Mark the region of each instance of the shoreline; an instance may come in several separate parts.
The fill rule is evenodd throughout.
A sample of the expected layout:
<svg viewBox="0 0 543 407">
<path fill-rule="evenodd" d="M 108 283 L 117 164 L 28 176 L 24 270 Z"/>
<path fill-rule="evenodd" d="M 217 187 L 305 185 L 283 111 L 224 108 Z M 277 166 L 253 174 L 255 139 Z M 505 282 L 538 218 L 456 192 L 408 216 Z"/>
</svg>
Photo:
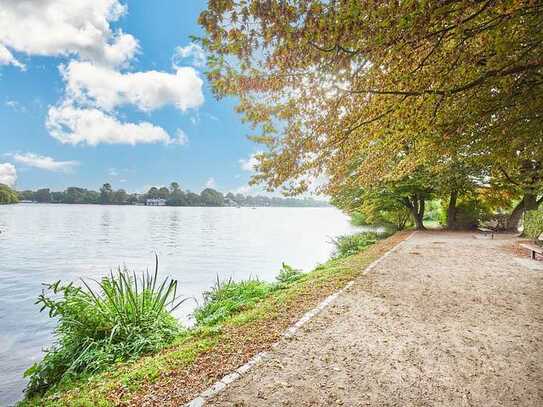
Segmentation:
<svg viewBox="0 0 543 407">
<path fill-rule="evenodd" d="M 333 259 L 305 274 L 297 281 L 271 293 L 253 305 L 231 315 L 219 324 L 197 327 L 165 349 L 157 354 L 142 357 L 135 362 L 120 364 L 109 371 L 68 381 L 50 390 L 44 395 L 21 401 L 18 405 L 24 406 L 93 405 L 138 405 L 160 399 L 162 404 L 185 404 L 230 372 L 240 367 L 257 354 L 270 349 L 289 327 L 308 311 L 314 308 L 324 299 L 342 288 L 384 254 L 408 236 L 409 232 L 399 232 L 386 239 L 381 240 L 359 253 L 348 257 Z"/>
</svg>

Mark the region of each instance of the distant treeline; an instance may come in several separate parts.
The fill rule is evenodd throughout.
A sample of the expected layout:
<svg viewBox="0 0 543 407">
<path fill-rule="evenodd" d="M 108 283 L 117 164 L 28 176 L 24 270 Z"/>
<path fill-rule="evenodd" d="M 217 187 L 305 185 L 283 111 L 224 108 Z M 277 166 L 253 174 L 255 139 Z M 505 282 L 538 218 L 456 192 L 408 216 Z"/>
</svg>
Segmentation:
<svg viewBox="0 0 543 407">
<path fill-rule="evenodd" d="M 170 206 L 252 206 L 302 207 L 328 206 L 328 203 L 310 198 L 301 199 L 243 195 L 230 193 L 224 194 L 211 188 L 206 188 L 199 194 L 189 191 L 182 191 L 178 183 L 172 182 L 169 187 L 152 187 L 145 193 L 129 193 L 122 189 L 114 190 L 109 183 L 104 184 L 99 191 L 95 191 L 77 187 L 70 187 L 61 192 L 52 191 L 47 188 L 31 191 L 30 190 L 18 192 L 19 200 L 44 203 L 87 204 L 98 204 L 125 205 L 146 204 L 150 200 L 164 200 L 159 203 Z"/>
<path fill-rule="evenodd" d="M 0 204 L 8 204 L 17 203 L 18 201 L 18 194 L 8 186 L 0 183 Z"/>
</svg>

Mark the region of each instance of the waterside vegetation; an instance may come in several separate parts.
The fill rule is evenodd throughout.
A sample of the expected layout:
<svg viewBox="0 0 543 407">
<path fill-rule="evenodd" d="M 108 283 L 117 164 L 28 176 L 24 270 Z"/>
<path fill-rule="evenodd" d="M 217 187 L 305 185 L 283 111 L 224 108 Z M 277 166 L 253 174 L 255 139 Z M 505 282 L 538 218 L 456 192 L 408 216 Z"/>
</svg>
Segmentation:
<svg viewBox="0 0 543 407">
<path fill-rule="evenodd" d="M 145 398 L 171 397 L 175 393 L 179 403 L 185 402 L 223 375 L 245 362 L 251 355 L 266 348 L 280 337 L 281 333 L 304 312 L 313 307 L 322 299 L 359 274 L 362 269 L 403 237 L 398 236 L 380 242 L 366 245 L 357 253 L 339 255 L 307 274 L 284 264 L 274 283 L 254 279 L 238 282 L 231 281 L 218 282 L 204 295 L 205 301 L 195 310 L 196 325 L 188 330 L 167 324 L 169 333 L 161 345 L 165 348 L 157 353 L 147 348 L 147 355 L 139 359 L 122 357 L 117 361 L 113 358 L 110 365 L 101 372 L 87 369 L 64 376 L 57 383 L 50 383 L 50 388 L 32 386 L 20 406 L 111 406 L 130 402 L 134 403 L 143 402 Z M 161 393 L 160 389 L 171 384 L 172 377 L 184 384 L 174 392 Z M 375 243 L 377 235 L 362 235 L 358 239 Z M 94 302 L 88 297 L 84 302 Z M 219 363 L 208 363 L 212 359 Z M 169 334 L 176 332 L 174 338 Z"/>
<path fill-rule="evenodd" d="M 115 363 L 133 360 L 144 354 L 158 351 L 171 343 L 173 339 L 181 334 L 182 328 L 170 313 L 184 301 L 177 297 L 177 281 L 166 278 L 159 282 L 157 256 L 154 274 L 146 272 L 139 276 L 124 269 L 119 269 L 95 283 L 95 287 L 83 280 L 81 288 L 72 283 L 64 284 L 59 281 L 47 285 L 35 303 L 41 306 L 41 311 L 48 311 L 49 317 L 57 319 L 57 326 L 54 333 L 56 341 L 53 347 L 46 350 L 43 359 L 27 370 L 24 375 L 30 380 L 26 392 L 30 395 L 43 392 L 61 382 L 82 374 L 90 374 L 103 370 Z"/>
</svg>

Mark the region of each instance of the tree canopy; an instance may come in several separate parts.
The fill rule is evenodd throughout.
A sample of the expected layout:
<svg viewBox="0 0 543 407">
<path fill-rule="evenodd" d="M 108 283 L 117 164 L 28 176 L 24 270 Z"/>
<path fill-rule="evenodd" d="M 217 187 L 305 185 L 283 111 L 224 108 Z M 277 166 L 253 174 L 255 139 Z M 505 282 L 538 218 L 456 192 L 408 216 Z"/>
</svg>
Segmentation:
<svg viewBox="0 0 543 407">
<path fill-rule="evenodd" d="M 217 97 L 234 96 L 239 99 L 238 110 L 254 128 L 252 139 L 267 146 L 266 151 L 258 155 L 257 175 L 252 180 L 294 194 L 307 190 L 312 181 L 319 178 L 321 191 L 334 195 L 340 193 L 345 184 L 367 188 L 402 179 L 419 170 L 435 173 L 449 165 L 453 159 L 463 167 L 479 169 L 478 177 L 488 183 L 490 175 L 518 192 L 531 206 L 543 188 L 543 57 L 543 5 L 536 1 L 495 1 L 399 2 L 395 1 L 325 0 L 210 0 L 207 10 L 200 15 L 200 22 L 207 32 L 201 41 L 210 54 L 208 75 Z"/>
</svg>

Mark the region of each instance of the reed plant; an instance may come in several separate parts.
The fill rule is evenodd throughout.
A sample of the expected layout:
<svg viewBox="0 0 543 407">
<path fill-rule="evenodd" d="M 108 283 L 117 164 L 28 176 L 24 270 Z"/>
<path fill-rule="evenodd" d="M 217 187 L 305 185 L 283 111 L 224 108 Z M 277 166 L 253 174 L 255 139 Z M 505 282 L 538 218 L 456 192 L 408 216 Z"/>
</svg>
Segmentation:
<svg viewBox="0 0 543 407">
<path fill-rule="evenodd" d="M 179 299 L 177 292 L 177 281 L 170 278 L 158 279 L 158 257 L 156 257 L 155 269 L 153 273 L 145 272 L 139 276 L 123 267 L 93 284 L 83 280 L 81 286 L 77 286 L 72 283 L 63 284 L 59 281 L 46 286 L 36 303 L 41 305 L 41 311 L 48 311 L 49 317 L 57 319 L 54 345 L 45 351 L 43 359 L 28 369 L 24 374 L 29 380 L 26 394 L 40 393 L 57 384 L 67 377 L 100 371 L 117 362 L 133 360 L 144 354 L 162 349 L 181 333 L 182 328 L 171 313 L 175 309 L 187 299 Z"/>
</svg>

